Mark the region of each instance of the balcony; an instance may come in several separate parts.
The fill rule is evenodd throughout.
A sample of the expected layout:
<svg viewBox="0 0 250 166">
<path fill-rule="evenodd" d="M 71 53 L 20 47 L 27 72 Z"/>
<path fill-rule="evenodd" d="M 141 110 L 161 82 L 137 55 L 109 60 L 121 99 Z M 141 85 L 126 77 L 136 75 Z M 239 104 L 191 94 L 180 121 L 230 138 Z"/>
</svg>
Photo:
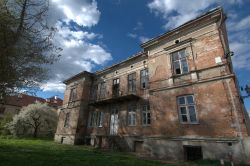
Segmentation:
<svg viewBox="0 0 250 166">
<path fill-rule="evenodd" d="M 132 101 L 140 99 L 140 97 L 138 93 L 134 92 L 130 92 L 124 93 L 121 91 L 116 91 L 116 93 L 110 94 L 100 95 L 94 99 L 91 99 L 89 103 L 89 105 L 95 106 L 99 106 L 109 104 L 121 102 L 128 101 Z"/>
</svg>

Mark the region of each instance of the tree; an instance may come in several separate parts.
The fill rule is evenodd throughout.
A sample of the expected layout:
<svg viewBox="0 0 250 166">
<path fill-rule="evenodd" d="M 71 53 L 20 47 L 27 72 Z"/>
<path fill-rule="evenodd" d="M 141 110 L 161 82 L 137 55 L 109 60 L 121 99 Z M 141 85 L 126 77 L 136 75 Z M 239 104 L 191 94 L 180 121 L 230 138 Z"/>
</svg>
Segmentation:
<svg viewBox="0 0 250 166">
<path fill-rule="evenodd" d="M 53 44 L 53 39 L 56 29 L 47 25 L 47 13 L 49 5 L 49 0 L 1 0 L 0 3 L 0 77 L 0 98 L 3 99 L 6 95 L 23 90 L 31 91 L 36 89 L 39 87 L 39 83 L 47 79 L 47 71 L 46 66 L 58 59 L 61 49 L 57 47 Z"/>
<path fill-rule="evenodd" d="M 5 125 L 12 121 L 13 115 L 13 114 L 8 113 L 6 114 L 1 118 L 0 119 L 0 135 L 6 135 L 11 134 L 9 132 L 5 127 Z"/>
<path fill-rule="evenodd" d="M 33 137 L 42 136 L 53 136 L 56 130 L 57 122 L 57 115 L 56 110 L 50 107 L 46 104 L 37 102 L 38 103 L 28 105 L 28 106 L 22 108 L 19 114 L 18 114 L 13 117 L 13 121 L 7 124 L 6 127 L 13 135 L 18 136 L 28 136 L 32 135 Z"/>
</svg>

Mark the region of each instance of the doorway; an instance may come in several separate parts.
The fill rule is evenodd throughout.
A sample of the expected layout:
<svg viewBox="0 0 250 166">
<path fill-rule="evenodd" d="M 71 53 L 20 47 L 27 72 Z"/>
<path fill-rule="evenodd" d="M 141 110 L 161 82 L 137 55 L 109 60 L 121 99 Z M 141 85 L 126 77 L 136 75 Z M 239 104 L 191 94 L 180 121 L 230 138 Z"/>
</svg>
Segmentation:
<svg viewBox="0 0 250 166">
<path fill-rule="evenodd" d="M 117 135 L 118 133 L 119 120 L 118 113 L 118 108 L 116 107 L 111 110 L 110 123 L 110 135 Z"/>
</svg>

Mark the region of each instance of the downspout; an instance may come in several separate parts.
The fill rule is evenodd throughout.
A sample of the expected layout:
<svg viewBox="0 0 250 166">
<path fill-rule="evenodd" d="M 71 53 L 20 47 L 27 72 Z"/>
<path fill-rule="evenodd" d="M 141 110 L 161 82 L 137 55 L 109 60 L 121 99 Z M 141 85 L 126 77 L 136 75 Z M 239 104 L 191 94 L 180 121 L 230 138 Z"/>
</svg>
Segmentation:
<svg viewBox="0 0 250 166">
<path fill-rule="evenodd" d="M 231 80 L 226 80 L 227 90 L 228 88 L 230 98 L 233 111 L 233 113 L 235 117 L 235 121 L 236 127 L 238 131 L 237 137 L 238 135 L 239 137 L 242 148 L 243 158 L 244 161 L 246 158 L 246 156 L 244 144 L 242 130 L 240 125 L 239 116 L 236 106 L 234 97 L 232 91 L 232 89 L 229 83 L 230 81 Z M 224 51 L 224 53 L 225 55 L 227 50 L 228 52 L 229 50 L 225 42 L 223 34 L 221 27 L 225 20 L 225 18 L 223 14 L 223 10 L 221 13 L 221 15 L 220 22 L 218 28 L 220 36 L 220 37 Z"/>
</svg>

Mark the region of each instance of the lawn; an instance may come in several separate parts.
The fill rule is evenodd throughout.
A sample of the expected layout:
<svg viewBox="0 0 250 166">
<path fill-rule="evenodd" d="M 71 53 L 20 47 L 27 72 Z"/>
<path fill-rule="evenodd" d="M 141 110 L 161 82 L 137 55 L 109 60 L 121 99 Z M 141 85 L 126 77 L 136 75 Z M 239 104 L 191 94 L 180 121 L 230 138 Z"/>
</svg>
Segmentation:
<svg viewBox="0 0 250 166">
<path fill-rule="evenodd" d="M 164 163 L 156 161 L 152 161 L 139 159 L 134 156 L 133 155 L 119 152 L 105 152 L 101 151 L 85 146 L 79 146 L 63 145 L 55 143 L 50 140 L 43 140 L 21 139 L 4 139 L 0 138 L 0 166 L 64 166 L 89 166 L 87 165 L 96 166 L 134 166 L 132 165 L 141 166 L 163 166 L 192 165 L 214 165 L 219 165 L 218 161 L 213 161 L 209 163 L 209 161 L 194 163 Z"/>
</svg>

